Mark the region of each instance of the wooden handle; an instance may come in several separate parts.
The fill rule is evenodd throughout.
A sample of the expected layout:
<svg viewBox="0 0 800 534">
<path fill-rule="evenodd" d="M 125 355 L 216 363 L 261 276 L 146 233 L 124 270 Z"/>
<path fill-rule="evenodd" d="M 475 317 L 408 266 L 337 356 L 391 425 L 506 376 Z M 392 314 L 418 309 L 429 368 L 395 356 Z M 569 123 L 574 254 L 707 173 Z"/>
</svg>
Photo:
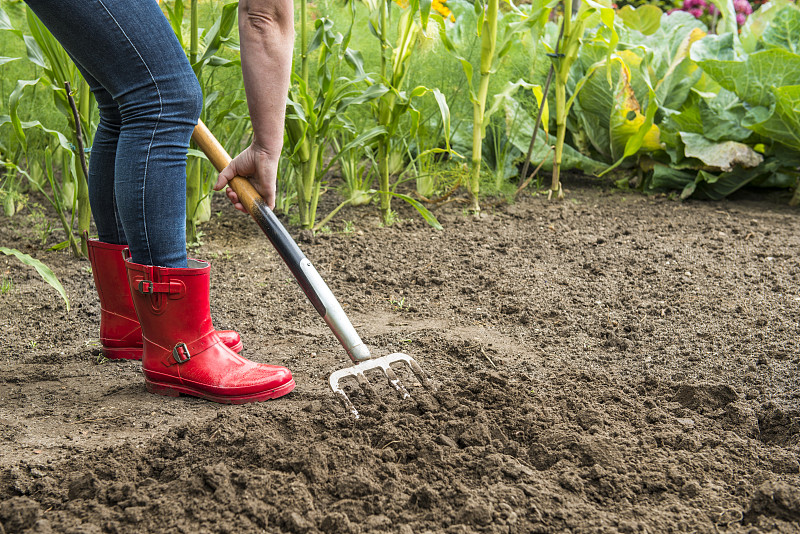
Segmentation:
<svg viewBox="0 0 800 534">
<path fill-rule="evenodd" d="M 203 122 L 199 120 L 192 134 L 192 139 L 200 148 L 205 154 L 214 167 L 220 172 L 230 163 L 232 159 L 228 153 Z M 236 176 L 228 182 L 248 212 L 252 214 L 259 200 L 263 201 L 262 197 L 248 180 L 240 176 Z"/>
</svg>

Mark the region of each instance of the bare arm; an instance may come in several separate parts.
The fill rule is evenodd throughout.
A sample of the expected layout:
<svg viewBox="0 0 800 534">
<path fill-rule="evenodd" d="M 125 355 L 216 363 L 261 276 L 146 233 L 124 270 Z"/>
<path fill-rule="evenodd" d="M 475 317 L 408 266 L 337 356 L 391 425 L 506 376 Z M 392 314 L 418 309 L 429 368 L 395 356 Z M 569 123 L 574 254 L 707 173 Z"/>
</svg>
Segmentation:
<svg viewBox="0 0 800 534">
<path fill-rule="evenodd" d="M 253 143 L 233 160 L 229 166 L 220 173 L 215 189 L 220 191 L 235 175 L 248 177 L 270 207 L 274 207 L 277 169 L 283 142 L 286 98 L 290 81 L 294 35 L 293 0 L 240 0 L 238 9 L 242 70 L 246 95 L 254 132 Z M 227 194 L 238 210 L 245 211 L 234 191 L 228 189 Z"/>
</svg>

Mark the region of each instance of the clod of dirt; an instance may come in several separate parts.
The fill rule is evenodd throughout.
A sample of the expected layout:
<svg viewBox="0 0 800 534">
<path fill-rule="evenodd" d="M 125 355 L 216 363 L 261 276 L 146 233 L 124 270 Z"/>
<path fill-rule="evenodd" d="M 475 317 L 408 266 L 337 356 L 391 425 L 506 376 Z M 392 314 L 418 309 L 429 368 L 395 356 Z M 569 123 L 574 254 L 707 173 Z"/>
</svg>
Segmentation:
<svg viewBox="0 0 800 534">
<path fill-rule="evenodd" d="M 13 497 L 1 503 L 0 504 L 0 522 L 7 533 L 21 532 L 27 529 L 34 527 L 41 516 L 42 512 L 40 505 L 36 502 L 26 497 Z"/>
<path fill-rule="evenodd" d="M 79 499 L 91 500 L 97 498 L 102 490 L 102 485 L 98 478 L 93 473 L 89 472 L 78 476 L 78 477 L 71 481 L 69 485 L 68 497 L 70 500 Z"/>
<path fill-rule="evenodd" d="M 775 482 L 768 482 L 761 485 L 751 499 L 750 507 L 744 518 L 745 523 L 754 523 L 758 515 L 770 515 L 782 520 L 795 522 L 800 521 L 800 489 L 783 482 L 777 481 Z"/>
<path fill-rule="evenodd" d="M 481 500 L 475 499 L 469 499 L 458 513 L 456 519 L 457 523 L 478 526 L 485 526 L 492 522 L 493 515 L 493 511 L 491 506 L 487 503 Z"/>
<path fill-rule="evenodd" d="M 725 384 L 715 385 L 692 385 L 684 384 L 679 387 L 673 399 L 674 402 L 677 402 L 687 408 L 701 412 L 717 410 L 738 399 L 736 391 L 731 387 Z"/>
<path fill-rule="evenodd" d="M 320 529 L 327 534 L 354 534 L 360 532 L 360 530 L 357 526 L 352 524 L 347 515 L 341 512 L 333 512 L 324 517 L 320 525 Z"/>
</svg>

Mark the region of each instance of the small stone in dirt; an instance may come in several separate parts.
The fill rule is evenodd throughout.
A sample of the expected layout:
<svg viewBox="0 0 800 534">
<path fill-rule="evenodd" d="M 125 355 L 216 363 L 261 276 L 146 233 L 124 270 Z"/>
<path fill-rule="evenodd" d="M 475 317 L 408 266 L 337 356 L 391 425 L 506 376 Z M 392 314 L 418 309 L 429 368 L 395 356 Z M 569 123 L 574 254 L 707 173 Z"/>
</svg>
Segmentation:
<svg viewBox="0 0 800 534">
<path fill-rule="evenodd" d="M 795 474 L 800 472 L 800 464 L 796 456 L 791 452 L 780 448 L 774 447 L 770 455 L 770 461 L 772 465 L 772 471 L 779 474 Z"/>
<path fill-rule="evenodd" d="M 578 474 L 571 470 L 561 473 L 558 477 L 559 484 L 566 490 L 576 493 L 582 493 L 584 489 L 584 485 L 583 481 Z"/>
<path fill-rule="evenodd" d="M 89 472 L 78 477 L 71 481 L 69 485 L 68 496 L 69 500 L 82 499 L 89 500 L 97 497 L 101 490 L 101 483 L 93 473 Z"/>
<path fill-rule="evenodd" d="M 695 424 L 694 420 L 690 418 L 677 418 L 676 421 L 685 428 L 688 429 L 692 428 L 696 425 Z"/>
<path fill-rule="evenodd" d="M 364 474 L 358 473 L 357 473 L 337 479 L 335 487 L 334 493 L 341 498 L 356 498 L 379 493 L 382 489 L 377 483 L 373 481 Z"/>
<path fill-rule="evenodd" d="M 314 244 L 315 240 L 314 233 L 310 230 L 305 230 L 300 232 L 299 236 L 299 240 L 303 243 Z"/>
<path fill-rule="evenodd" d="M 144 514 L 145 508 L 140 506 L 131 506 L 124 509 L 126 521 L 133 523 L 137 523 L 141 522 L 144 518 Z"/>
<path fill-rule="evenodd" d="M 393 527 L 391 519 L 385 515 L 381 514 L 376 515 L 372 515 L 368 517 L 364 520 L 364 526 L 368 532 L 372 532 L 376 531 L 389 530 Z"/>
<path fill-rule="evenodd" d="M 291 512 L 284 517 L 284 528 L 294 533 L 303 534 L 314 528 L 313 524 L 296 512 Z"/>
<path fill-rule="evenodd" d="M 316 413 L 321 411 L 322 407 L 322 403 L 319 401 L 312 401 L 307 404 L 307 405 L 303 407 L 303 411 L 310 413 Z"/>
</svg>

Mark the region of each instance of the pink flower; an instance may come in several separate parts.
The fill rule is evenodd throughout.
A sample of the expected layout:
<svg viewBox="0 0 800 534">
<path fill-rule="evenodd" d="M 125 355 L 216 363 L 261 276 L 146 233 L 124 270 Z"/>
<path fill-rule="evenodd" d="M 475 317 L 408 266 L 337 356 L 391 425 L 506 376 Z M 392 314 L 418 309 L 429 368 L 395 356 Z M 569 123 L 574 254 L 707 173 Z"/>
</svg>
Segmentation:
<svg viewBox="0 0 800 534">
<path fill-rule="evenodd" d="M 739 13 L 736 15 L 736 19 L 739 26 L 740 24 L 740 26 L 744 24 L 746 20 L 746 15 L 742 14 L 743 13 Z"/>
<path fill-rule="evenodd" d="M 714 4 L 709 4 L 708 6 L 708 10 L 711 15 L 717 15 L 719 12 L 717 8 Z"/>
<path fill-rule="evenodd" d="M 688 12 L 698 19 L 702 17 L 705 11 L 701 8 L 695 8 L 693 9 L 689 9 Z"/>
</svg>

